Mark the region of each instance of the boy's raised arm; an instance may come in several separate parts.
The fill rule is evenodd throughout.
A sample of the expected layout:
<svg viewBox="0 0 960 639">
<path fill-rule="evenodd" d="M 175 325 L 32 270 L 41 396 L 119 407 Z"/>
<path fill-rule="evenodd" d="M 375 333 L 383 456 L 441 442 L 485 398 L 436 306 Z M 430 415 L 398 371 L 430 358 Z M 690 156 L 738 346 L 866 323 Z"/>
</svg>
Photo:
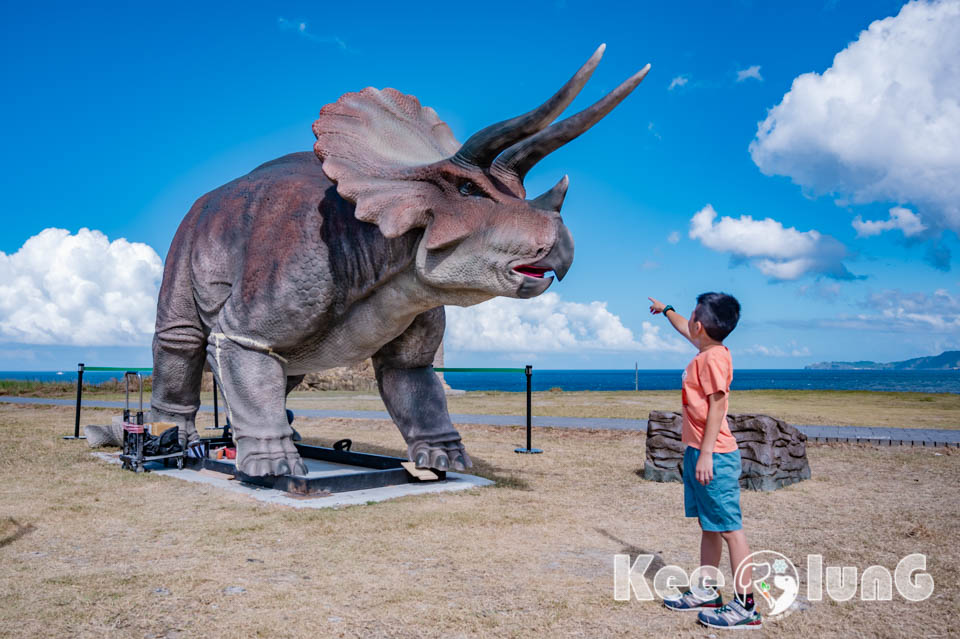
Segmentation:
<svg viewBox="0 0 960 639">
<path fill-rule="evenodd" d="M 675 330 L 695 346 L 697 346 L 692 340 L 689 333 L 687 319 L 681 315 L 671 306 L 669 311 L 666 316 Z M 651 314 L 658 314 L 663 313 L 667 306 L 661 302 L 651 297 L 647 297 L 651 302 L 650 310 Z"/>
</svg>

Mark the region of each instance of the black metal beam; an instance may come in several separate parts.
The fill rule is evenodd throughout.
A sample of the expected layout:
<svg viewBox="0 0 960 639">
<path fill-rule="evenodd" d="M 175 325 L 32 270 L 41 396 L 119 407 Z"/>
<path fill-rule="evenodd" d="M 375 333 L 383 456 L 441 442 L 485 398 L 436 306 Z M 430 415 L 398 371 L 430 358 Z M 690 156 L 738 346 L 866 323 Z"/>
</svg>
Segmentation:
<svg viewBox="0 0 960 639">
<path fill-rule="evenodd" d="M 303 458 L 333 462 L 363 468 L 359 471 L 352 470 L 341 474 L 314 477 L 287 475 L 281 476 L 252 477 L 238 472 L 235 464 L 231 461 L 206 458 L 186 458 L 186 466 L 193 468 L 203 468 L 231 475 L 244 482 L 301 495 L 317 494 L 326 492 L 335 493 L 413 483 L 420 481 L 410 475 L 400 464 L 407 460 L 396 457 L 338 450 L 330 448 L 298 444 L 297 449 Z M 220 438 L 209 438 L 200 441 L 208 442 L 209 446 L 232 445 L 231 441 Z M 442 481 L 446 478 L 446 472 L 433 470 Z"/>
</svg>

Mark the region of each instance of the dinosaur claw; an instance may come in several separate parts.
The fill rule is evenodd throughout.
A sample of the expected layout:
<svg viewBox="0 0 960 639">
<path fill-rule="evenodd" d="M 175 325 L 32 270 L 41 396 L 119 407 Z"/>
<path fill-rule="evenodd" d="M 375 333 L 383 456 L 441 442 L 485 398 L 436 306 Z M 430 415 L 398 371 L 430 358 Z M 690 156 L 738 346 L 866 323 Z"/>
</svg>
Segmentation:
<svg viewBox="0 0 960 639">
<path fill-rule="evenodd" d="M 426 451 L 422 451 L 416 455 L 415 464 L 416 468 L 428 468 L 429 456 Z"/>
<path fill-rule="evenodd" d="M 464 471 L 472 467 L 472 463 L 460 440 L 455 440 L 436 442 L 413 442 L 408 445 L 408 457 L 415 462 L 416 468 L 431 469 L 441 472 L 445 472 L 449 470 Z"/>
<path fill-rule="evenodd" d="M 259 439 L 248 437 L 244 437 L 237 440 L 237 469 L 244 474 L 254 477 L 272 476 L 277 477 L 288 475 L 306 475 L 307 469 L 290 439 Z"/>
</svg>

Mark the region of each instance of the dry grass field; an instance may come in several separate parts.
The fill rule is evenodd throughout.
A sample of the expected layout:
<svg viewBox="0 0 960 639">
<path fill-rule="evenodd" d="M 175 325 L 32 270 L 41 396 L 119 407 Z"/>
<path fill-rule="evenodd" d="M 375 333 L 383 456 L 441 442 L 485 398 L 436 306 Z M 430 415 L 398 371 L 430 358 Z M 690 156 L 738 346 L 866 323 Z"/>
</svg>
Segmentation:
<svg viewBox="0 0 960 639">
<path fill-rule="evenodd" d="M 498 482 L 495 486 L 448 494 L 419 496 L 335 510 L 302 510 L 264 504 L 248 497 L 155 475 L 135 475 L 94 458 L 84 443 L 59 439 L 72 423 L 71 408 L 0 405 L 0 637 L 150 638 L 349 637 L 707 637 L 691 616 L 666 611 L 656 602 L 616 602 L 613 598 L 612 558 L 615 553 L 655 553 L 660 561 L 692 569 L 697 564 L 698 527 L 682 517 L 681 486 L 646 482 L 637 477 L 644 455 L 643 433 L 539 429 L 535 440 L 547 453 L 525 457 L 511 452 L 523 439 L 519 429 L 478 426 L 460 427 L 479 474 Z M 744 522 L 753 548 L 783 551 L 802 569 L 808 553 L 823 553 L 825 565 L 893 567 L 907 553 L 925 553 L 937 588 L 927 601 L 909 604 L 895 593 L 893 602 L 820 602 L 766 627 L 762 637 L 943 637 L 956 634 L 960 573 L 960 453 L 950 450 L 815 444 L 808 449 L 814 479 L 771 493 L 743 493 Z M 357 450 L 401 454 L 403 442 L 392 423 L 369 420 L 300 420 L 296 424 L 309 442 L 323 444 L 350 435 Z M 108 421 L 110 412 L 89 410 L 89 421 Z"/>
</svg>

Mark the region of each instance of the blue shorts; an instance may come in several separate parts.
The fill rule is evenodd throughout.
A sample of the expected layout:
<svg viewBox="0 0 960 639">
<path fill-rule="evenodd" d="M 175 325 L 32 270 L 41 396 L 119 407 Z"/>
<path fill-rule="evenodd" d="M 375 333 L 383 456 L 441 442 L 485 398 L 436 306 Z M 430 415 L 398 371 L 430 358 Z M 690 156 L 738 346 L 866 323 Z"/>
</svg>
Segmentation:
<svg viewBox="0 0 960 639">
<path fill-rule="evenodd" d="M 718 532 L 740 530 L 742 526 L 740 503 L 740 492 L 741 458 L 739 450 L 727 453 L 713 453 L 713 480 L 705 487 L 696 480 L 695 469 L 701 450 L 688 445 L 684 454 L 682 475 L 684 487 L 685 517 L 698 517 L 703 530 Z"/>
</svg>

